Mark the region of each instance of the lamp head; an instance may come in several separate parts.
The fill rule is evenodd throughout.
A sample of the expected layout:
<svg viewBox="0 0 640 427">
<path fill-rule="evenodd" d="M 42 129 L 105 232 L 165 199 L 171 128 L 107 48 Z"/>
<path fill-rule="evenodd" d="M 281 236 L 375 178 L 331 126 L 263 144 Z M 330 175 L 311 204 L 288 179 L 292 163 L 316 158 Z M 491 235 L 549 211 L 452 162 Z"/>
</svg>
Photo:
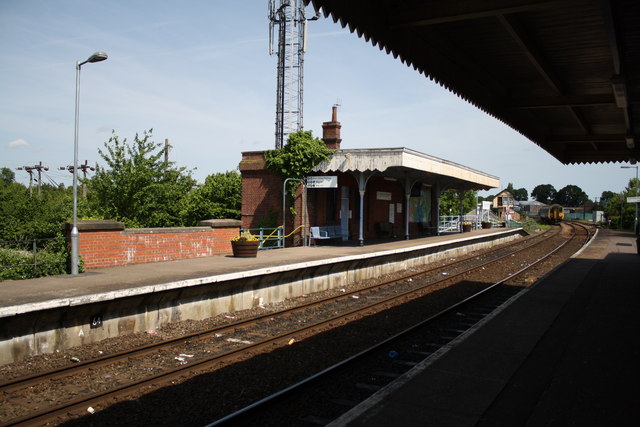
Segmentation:
<svg viewBox="0 0 640 427">
<path fill-rule="evenodd" d="M 78 61 L 76 64 L 78 65 L 76 67 L 79 71 L 81 66 L 87 63 L 93 63 L 103 61 L 107 59 L 108 57 L 106 53 L 104 52 L 95 52 L 95 53 L 91 55 L 88 59 L 82 62 Z"/>
<path fill-rule="evenodd" d="M 104 52 L 96 52 L 88 58 L 86 62 L 94 63 L 95 62 L 99 62 L 107 59 L 108 57 L 108 55 Z"/>
</svg>

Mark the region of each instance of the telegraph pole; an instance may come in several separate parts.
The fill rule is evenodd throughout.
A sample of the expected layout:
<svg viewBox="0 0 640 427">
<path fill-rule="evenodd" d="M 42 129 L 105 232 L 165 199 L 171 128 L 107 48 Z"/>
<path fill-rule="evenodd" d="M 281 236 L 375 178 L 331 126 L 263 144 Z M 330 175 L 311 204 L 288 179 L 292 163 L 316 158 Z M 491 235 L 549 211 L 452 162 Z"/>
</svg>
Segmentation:
<svg viewBox="0 0 640 427">
<path fill-rule="evenodd" d="M 88 161 L 89 160 L 85 160 L 84 164 L 78 166 L 79 171 L 82 171 L 83 175 L 82 190 L 82 195 L 85 199 L 87 196 L 87 188 L 86 184 L 87 176 L 88 171 L 95 171 L 94 167 L 89 166 Z M 74 173 L 74 165 L 65 166 L 59 167 L 60 170 L 69 170 L 70 173 Z"/>
<path fill-rule="evenodd" d="M 43 166 L 40 160 L 39 164 L 32 166 L 28 166 L 18 167 L 17 170 L 24 170 L 29 174 L 30 178 L 29 183 L 29 187 L 30 197 L 32 197 L 33 176 L 33 172 L 37 170 L 38 176 L 37 180 L 38 188 L 38 196 L 42 195 L 41 194 L 41 186 L 42 178 L 41 180 L 42 170 L 47 171 L 50 169 L 45 166 Z"/>
</svg>

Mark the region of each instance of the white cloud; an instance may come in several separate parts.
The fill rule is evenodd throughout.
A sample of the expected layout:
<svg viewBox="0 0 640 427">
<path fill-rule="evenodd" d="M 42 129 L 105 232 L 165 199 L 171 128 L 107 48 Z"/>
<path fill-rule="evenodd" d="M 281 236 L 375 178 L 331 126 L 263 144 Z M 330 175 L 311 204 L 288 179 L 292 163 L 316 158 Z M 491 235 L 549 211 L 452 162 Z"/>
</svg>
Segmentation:
<svg viewBox="0 0 640 427">
<path fill-rule="evenodd" d="M 12 141 L 8 143 L 9 148 L 13 149 L 23 147 L 27 147 L 31 145 L 25 140 L 23 139 L 17 139 Z"/>
</svg>

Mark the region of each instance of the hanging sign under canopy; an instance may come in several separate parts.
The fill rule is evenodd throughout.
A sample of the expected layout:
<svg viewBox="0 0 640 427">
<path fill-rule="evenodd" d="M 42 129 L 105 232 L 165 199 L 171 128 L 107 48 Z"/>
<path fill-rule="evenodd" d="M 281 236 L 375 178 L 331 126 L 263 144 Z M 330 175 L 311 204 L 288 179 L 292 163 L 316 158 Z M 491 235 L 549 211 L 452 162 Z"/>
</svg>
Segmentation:
<svg viewBox="0 0 640 427">
<path fill-rule="evenodd" d="M 306 184 L 307 188 L 337 188 L 338 185 L 337 180 L 337 176 L 307 176 L 306 179 Z"/>
</svg>

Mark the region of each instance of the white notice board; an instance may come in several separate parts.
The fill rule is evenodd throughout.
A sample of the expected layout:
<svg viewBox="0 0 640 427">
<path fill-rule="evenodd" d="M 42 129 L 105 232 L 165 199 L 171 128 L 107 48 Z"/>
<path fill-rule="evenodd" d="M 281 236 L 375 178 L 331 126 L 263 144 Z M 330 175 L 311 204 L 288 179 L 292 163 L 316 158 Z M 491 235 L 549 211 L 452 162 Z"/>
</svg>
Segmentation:
<svg viewBox="0 0 640 427">
<path fill-rule="evenodd" d="M 307 188 L 337 188 L 338 185 L 337 180 L 337 176 L 308 176 L 306 179 Z"/>
</svg>

